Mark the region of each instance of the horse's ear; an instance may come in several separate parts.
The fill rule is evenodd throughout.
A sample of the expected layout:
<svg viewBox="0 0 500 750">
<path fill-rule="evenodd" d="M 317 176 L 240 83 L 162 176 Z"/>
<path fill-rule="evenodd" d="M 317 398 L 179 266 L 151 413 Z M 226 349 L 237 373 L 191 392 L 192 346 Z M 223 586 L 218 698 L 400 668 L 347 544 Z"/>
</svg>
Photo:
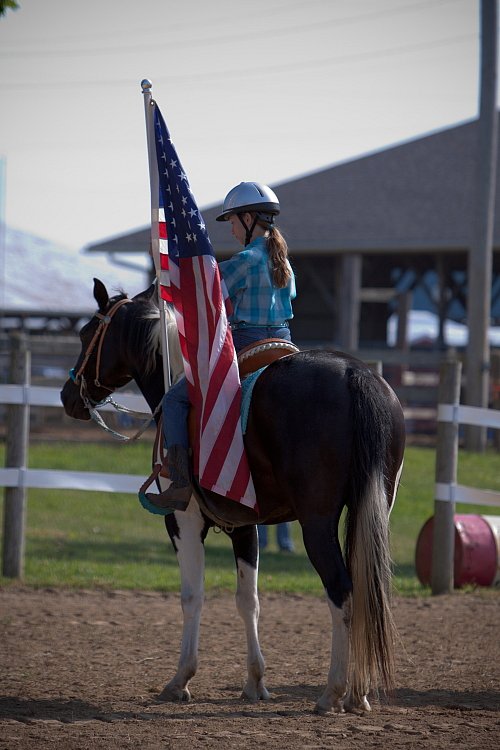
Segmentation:
<svg viewBox="0 0 500 750">
<path fill-rule="evenodd" d="M 98 305 L 99 310 L 104 310 L 107 306 L 109 302 L 109 296 L 105 286 L 98 278 L 94 278 L 94 287 L 93 294 L 94 292 L 94 297 Z"/>
<path fill-rule="evenodd" d="M 136 295 L 133 299 L 135 300 L 139 299 L 147 301 L 151 300 L 155 294 L 156 290 L 156 284 L 154 281 L 146 290 Z"/>
</svg>

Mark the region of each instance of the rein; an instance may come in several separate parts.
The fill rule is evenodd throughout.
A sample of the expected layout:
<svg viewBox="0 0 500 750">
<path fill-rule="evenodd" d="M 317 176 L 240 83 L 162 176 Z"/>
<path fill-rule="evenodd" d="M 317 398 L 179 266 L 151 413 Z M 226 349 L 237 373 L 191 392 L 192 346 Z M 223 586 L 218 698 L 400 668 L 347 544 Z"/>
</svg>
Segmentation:
<svg viewBox="0 0 500 750">
<path fill-rule="evenodd" d="M 98 403 L 93 403 L 89 398 L 86 392 L 86 383 L 83 374 L 81 378 L 80 395 L 84 404 L 87 409 L 92 420 L 102 429 L 113 436 L 116 439 L 122 441 L 133 441 L 139 439 L 146 430 L 155 420 L 155 418 L 161 409 L 161 400 L 152 414 L 134 411 L 116 403 L 110 395 Z M 117 411 L 128 414 L 140 419 L 145 419 L 143 425 L 131 437 L 118 432 L 106 424 L 98 410 L 109 403 Z"/>
<path fill-rule="evenodd" d="M 86 381 L 83 373 L 92 353 L 97 345 L 97 351 L 96 370 L 94 384 L 98 387 L 113 393 L 115 389 L 101 384 L 99 377 L 101 354 L 105 334 L 112 319 L 119 308 L 132 301 L 126 298 L 115 303 L 105 315 L 98 312 L 94 315 L 100 320 L 95 333 L 85 353 L 80 367 L 77 372 L 72 368 L 68 373 L 75 385 L 80 385 L 80 396 L 91 418 L 101 428 L 117 439 L 123 441 L 131 441 L 136 440 L 141 436 L 154 420 L 161 407 L 161 401 L 156 408 L 152 415 L 142 412 L 137 412 L 116 403 L 110 395 L 98 402 L 94 402 L 89 396 Z M 133 436 L 127 436 L 114 430 L 106 424 L 97 410 L 98 407 L 102 407 L 107 404 L 112 405 L 117 411 L 133 415 L 146 421 Z"/>
</svg>

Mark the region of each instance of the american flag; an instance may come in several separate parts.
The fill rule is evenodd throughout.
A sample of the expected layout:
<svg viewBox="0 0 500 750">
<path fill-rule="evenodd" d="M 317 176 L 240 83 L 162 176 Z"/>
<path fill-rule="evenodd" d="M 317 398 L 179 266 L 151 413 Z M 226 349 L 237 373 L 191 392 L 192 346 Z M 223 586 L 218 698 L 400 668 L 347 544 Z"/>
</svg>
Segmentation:
<svg viewBox="0 0 500 750">
<path fill-rule="evenodd" d="M 190 399 L 195 408 L 199 430 L 199 445 L 195 457 L 195 469 L 201 486 L 228 497 L 257 510 L 255 492 L 244 448 L 240 418 L 241 388 L 236 357 L 226 311 L 226 293 L 206 228 L 159 108 L 155 104 L 154 121 L 159 187 L 156 235 L 158 240 L 161 297 L 174 305 Z"/>
</svg>

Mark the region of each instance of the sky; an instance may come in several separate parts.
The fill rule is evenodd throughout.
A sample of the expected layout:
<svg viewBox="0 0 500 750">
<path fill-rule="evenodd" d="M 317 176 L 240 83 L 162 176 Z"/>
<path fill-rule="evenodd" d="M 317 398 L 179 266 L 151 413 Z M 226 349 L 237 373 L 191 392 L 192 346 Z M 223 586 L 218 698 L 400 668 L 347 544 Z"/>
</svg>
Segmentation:
<svg viewBox="0 0 500 750">
<path fill-rule="evenodd" d="M 74 249 L 147 225 L 151 217 L 143 98 L 140 83 L 146 77 L 153 82 L 153 95 L 164 116 L 200 207 L 219 203 L 230 188 L 244 179 L 274 184 L 477 117 L 479 97 L 479 0 L 251 0 L 189 0 L 19 0 L 20 9 L 0 17 L 0 158 L 4 158 L 4 203 L 6 224 Z"/>
</svg>

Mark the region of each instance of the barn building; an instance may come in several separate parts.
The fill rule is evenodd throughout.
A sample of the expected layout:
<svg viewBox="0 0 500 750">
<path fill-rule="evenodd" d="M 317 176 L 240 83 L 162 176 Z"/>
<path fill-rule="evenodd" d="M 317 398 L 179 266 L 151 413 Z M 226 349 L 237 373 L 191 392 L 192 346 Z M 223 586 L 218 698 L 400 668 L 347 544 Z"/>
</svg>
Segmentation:
<svg viewBox="0 0 500 750">
<path fill-rule="evenodd" d="M 465 320 L 467 296 L 467 256 L 474 239 L 476 167 L 478 122 L 474 120 L 272 186 L 279 196 L 282 210 L 278 223 L 288 242 L 299 293 L 294 308 L 292 336 L 300 345 L 331 344 L 350 350 L 385 346 L 388 317 L 398 310 L 403 321 L 410 305 L 425 307 L 438 314 L 441 324 L 437 347 L 444 347 L 444 319 Z M 88 251 L 109 253 L 148 252 L 150 232 L 148 227 L 88 247 Z M 218 260 L 231 255 L 236 249 L 227 226 L 214 220 L 221 207 L 217 204 L 202 211 Z M 500 323 L 500 191 L 497 184 L 494 235 L 492 306 L 492 319 Z"/>
</svg>

